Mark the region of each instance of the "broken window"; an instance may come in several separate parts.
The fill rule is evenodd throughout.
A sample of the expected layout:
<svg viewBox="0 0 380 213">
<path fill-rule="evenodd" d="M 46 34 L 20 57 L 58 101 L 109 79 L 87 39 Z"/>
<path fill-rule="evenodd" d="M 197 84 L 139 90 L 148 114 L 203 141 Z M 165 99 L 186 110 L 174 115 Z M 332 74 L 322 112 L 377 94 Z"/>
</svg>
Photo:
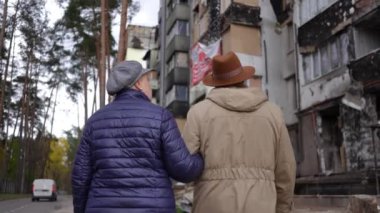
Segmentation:
<svg viewBox="0 0 380 213">
<path fill-rule="evenodd" d="M 329 72 L 330 70 L 330 57 L 328 49 L 328 45 L 325 45 L 325 46 L 321 48 L 320 52 L 321 56 L 321 71 L 322 75 L 323 75 Z"/>
<path fill-rule="evenodd" d="M 340 57 L 339 46 L 339 42 L 331 42 L 329 46 L 330 46 L 331 60 L 331 68 L 334 69 L 335 69 L 339 67 L 341 63 L 340 62 Z"/>
<path fill-rule="evenodd" d="M 305 82 L 308 82 L 312 80 L 311 74 L 312 72 L 312 55 L 311 54 L 303 56 L 303 64 L 304 76 Z"/>
<path fill-rule="evenodd" d="M 308 82 L 326 74 L 336 70 L 345 65 L 349 63 L 349 55 L 348 51 L 349 47 L 349 38 L 348 33 L 342 33 L 344 34 L 338 35 L 325 44 L 321 45 L 315 52 L 310 55 L 312 55 L 311 60 L 308 55 L 303 57 L 305 77 L 305 82 Z M 309 65 L 312 64 L 312 66 Z"/>
<path fill-rule="evenodd" d="M 313 78 L 315 79 L 319 77 L 320 77 L 321 73 L 321 69 L 320 52 L 318 51 L 313 54 Z"/>
<path fill-rule="evenodd" d="M 320 146 L 321 154 L 320 158 L 323 170 L 326 173 L 338 173 L 343 171 L 344 167 L 343 167 L 345 160 L 343 141 L 343 136 L 341 131 L 339 114 L 339 106 L 334 106 L 319 112 L 320 117 L 321 121 L 320 126 L 321 131 L 320 132 Z"/>
<path fill-rule="evenodd" d="M 346 64 L 349 62 L 349 38 L 348 33 L 344 33 L 340 35 L 340 42 L 341 58 L 342 59 L 341 64 L 345 65 Z"/>
</svg>

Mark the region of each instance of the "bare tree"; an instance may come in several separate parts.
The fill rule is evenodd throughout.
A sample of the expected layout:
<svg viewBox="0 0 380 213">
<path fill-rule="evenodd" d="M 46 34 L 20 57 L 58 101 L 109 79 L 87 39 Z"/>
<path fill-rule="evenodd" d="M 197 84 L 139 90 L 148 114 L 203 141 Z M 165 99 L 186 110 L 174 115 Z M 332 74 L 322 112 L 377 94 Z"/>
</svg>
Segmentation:
<svg viewBox="0 0 380 213">
<path fill-rule="evenodd" d="M 87 64 L 85 64 L 83 58 L 82 61 L 82 77 L 83 83 L 84 101 L 84 120 L 86 122 L 88 118 L 88 82 L 87 75 L 88 77 L 87 70 Z"/>
<path fill-rule="evenodd" d="M 2 18 L 2 25 L 0 33 L 0 51 L 3 47 L 4 43 L 4 37 L 6 25 L 7 18 L 8 4 L 8 0 L 5 0 L 4 5 L 3 13 Z"/>
<path fill-rule="evenodd" d="M 18 191 L 23 192 L 24 187 L 25 175 L 26 153 L 27 147 L 27 143 L 28 121 L 28 108 L 29 98 L 28 94 L 29 90 L 29 77 L 30 73 L 29 71 L 31 66 L 32 60 L 33 50 L 29 50 L 28 53 L 28 58 L 25 70 L 23 89 L 21 101 L 21 120 L 19 130 L 19 137 L 21 141 L 20 157 L 22 158 L 21 161 L 19 173 L 20 187 Z"/>
<path fill-rule="evenodd" d="M 117 62 L 119 62 L 125 60 L 127 49 L 127 32 L 126 27 L 128 15 L 128 0 L 122 0 L 122 5 L 120 22 L 120 26 L 119 39 L 117 57 Z"/>
<path fill-rule="evenodd" d="M 0 51 L 2 51 L 4 44 L 4 37 L 6 26 L 7 17 L 8 5 L 8 0 L 5 0 L 4 5 L 3 13 L 2 18 L 2 24 L 0 34 Z M 4 76 L 1 87 L 0 104 L 0 131 L 3 131 L 4 125 L 3 115 L 4 113 L 4 92 L 3 88 L 5 88 L 6 80 L 6 76 Z M 0 77 L 2 77 L 1 75 Z"/>
<path fill-rule="evenodd" d="M 105 82 L 106 62 L 106 32 L 107 34 L 106 27 L 107 23 L 106 22 L 108 10 L 107 12 L 107 0 L 101 0 L 101 43 L 100 48 L 101 46 L 100 63 L 99 77 L 100 103 L 100 108 L 104 107 L 105 105 Z"/>
<path fill-rule="evenodd" d="M 11 98 L 10 94 L 7 98 L 5 95 L 6 86 L 7 82 L 9 66 L 10 61 L 11 53 L 13 53 L 12 64 L 11 63 L 12 68 L 11 73 L 11 82 L 13 78 L 14 64 L 14 54 L 15 48 L 14 35 L 17 25 L 17 17 L 19 5 L 19 1 L 17 1 L 15 10 L 15 14 L 13 16 L 12 20 L 12 24 L 10 40 L 8 48 L 8 54 L 6 60 L 5 70 L 4 75 L 4 80 L 1 85 L 0 94 L 0 127 L 1 125 L 0 130 L 2 130 L 5 123 L 3 119 L 4 108 L 6 109 L 9 104 Z M 3 171 L 2 178 L 5 179 L 7 175 L 8 165 L 9 160 L 10 148 L 6 140 L 4 150 Z M 5 136 L 8 136 L 9 128 L 9 119 L 7 119 L 6 132 Z M 7 102 L 4 100 L 7 99 Z"/>
</svg>

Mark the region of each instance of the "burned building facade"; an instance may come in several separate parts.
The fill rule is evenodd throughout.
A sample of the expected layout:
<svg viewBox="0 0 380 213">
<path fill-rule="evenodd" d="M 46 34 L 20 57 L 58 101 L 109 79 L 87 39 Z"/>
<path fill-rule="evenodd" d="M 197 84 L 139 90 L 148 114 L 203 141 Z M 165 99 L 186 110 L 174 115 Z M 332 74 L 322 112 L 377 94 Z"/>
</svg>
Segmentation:
<svg viewBox="0 0 380 213">
<path fill-rule="evenodd" d="M 379 158 L 380 150 L 379 138 L 380 100 L 380 0 L 196 0 L 190 1 L 162 0 L 160 14 L 160 44 L 161 48 L 159 56 L 161 67 L 160 78 L 161 104 L 184 117 L 189 106 L 203 99 L 210 89 L 201 84 L 191 85 L 191 74 L 188 51 L 198 42 L 207 45 L 219 39 L 222 54 L 231 51 L 236 52 L 243 65 L 255 66 L 256 71 L 249 82 L 250 86 L 261 87 L 272 101 L 282 108 L 297 160 L 297 175 L 296 194 L 351 194 L 360 193 L 373 194 L 377 193 L 376 184 Z M 182 98 L 179 92 L 172 94 L 173 88 L 186 88 Z"/>
<path fill-rule="evenodd" d="M 193 0 L 191 7 L 191 45 L 196 42 L 211 43 L 215 34 L 215 27 L 209 25 L 217 22 L 217 32 L 220 36 L 222 53 L 235 51 L 244 65 L 253 65 L 257 70 L 252 78 L 256 84 L 266 92 L 270 100 L 280 106 L 283 111 L 295 153 L 298 167 L 296 193 L 303 194 L 346 194 L 361 193 L 376 194 L 377 167 L 376 156 L 380 152 L 378 124 L 380 117 L 380 0 L 220 0 L 216 5 L 221 8 L 217 14 L 210 12 L 210 5 L 213 1 Z M 203 85 L 190 86 L 190 105 L 203 98 L 207 92 Z"/>
<path fill-rule="evenodd" d="M 299 94 L 300 98 L 298 113 L 299 142 L 295 147 L 298 154 L 298 175 L 296 191 L 300 193 L 315 194 L 329 194 L 376 193 L 377 166 L 376 157 L 380 150 L 376 128 L 380 117 L 380 66 L 379 54 L 380 46 L 380 0 L 303 0 L 293 2 L 293 9 L 287 12 L 289 18 L 296 26 L 298 57 Z M 277 14 L 285 14 L 280 10 Z"/>
<path fill-rule="evenodd" d="M 188 63 L 190 44 L 190 29 L 189 25 L 191 0 L 160 0 L 160 8 L 158 16 L 159 22 L 159 33 L 157 38 L 159 43 L 158 47 L 159 51 L 159 67 L 158 71 L 159 79 L 159 92 L 158 103 L 172 112 L 176 118 L 185 118 L 189 107 L 189 88 L 190 72 Z"/>
</svg>

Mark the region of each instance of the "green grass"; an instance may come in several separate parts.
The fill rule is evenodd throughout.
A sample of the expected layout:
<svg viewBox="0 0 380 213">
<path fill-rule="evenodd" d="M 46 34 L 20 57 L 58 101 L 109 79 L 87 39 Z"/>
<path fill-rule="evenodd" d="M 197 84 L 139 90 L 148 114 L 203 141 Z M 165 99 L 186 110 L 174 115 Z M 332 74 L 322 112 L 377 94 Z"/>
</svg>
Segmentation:
<svg viewBox="0 0 380 213">
<path fill-rule="evenodd" d="M 30 195 L 28 194 L 1 194 L 0 192 L 0 201 L 8 200 L 17 199 L 30 197 Z"/>
</svg>

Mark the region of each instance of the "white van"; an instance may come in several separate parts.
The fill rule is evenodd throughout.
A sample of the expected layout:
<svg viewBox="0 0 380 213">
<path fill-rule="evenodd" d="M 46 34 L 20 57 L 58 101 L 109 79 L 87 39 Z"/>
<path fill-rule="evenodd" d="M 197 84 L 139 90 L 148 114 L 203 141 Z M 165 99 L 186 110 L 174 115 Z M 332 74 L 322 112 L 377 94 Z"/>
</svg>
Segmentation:
<svg viewBox="0 0 380 213">
<path fill-rule="evenodd" d="M 51 201 L 56 201 L 57 199 L 57 189 L 55 181 L 51 179 L 37 179 L 33 181 L 32 197 L 32 201 L 38 201 L 41 199 L 48 199 Z"/>
</svg>

